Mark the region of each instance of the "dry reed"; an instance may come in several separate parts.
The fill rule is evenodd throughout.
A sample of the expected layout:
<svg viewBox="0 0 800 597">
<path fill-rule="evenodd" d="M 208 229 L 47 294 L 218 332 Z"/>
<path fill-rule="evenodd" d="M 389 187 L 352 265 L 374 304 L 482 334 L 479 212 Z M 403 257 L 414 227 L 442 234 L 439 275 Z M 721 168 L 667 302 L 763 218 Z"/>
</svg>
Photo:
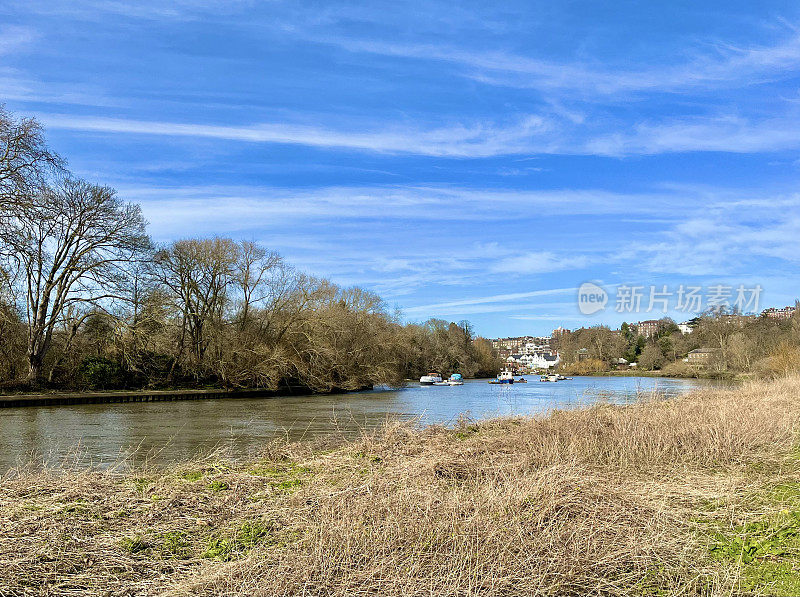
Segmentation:
<svg viewBox="0 0 800 597">
<path fill-rule="evenodd" d="M 737 573 L 712 561 L 691 519 L 710 500 L 723 500 L 741 510 L 752 490 L 776 479 L 798 478 L 792 454 L 800 412 L 800 377 L 730 390 L 703 390 L 671 401 L 649 400 L 630 406 L 597 406 L 543 417 L 460 423 L 455 430 L 436 427 L 420 430 L 398 423 L 331 450 L 320 450 L 309 444 L 271 444 L 260 461 L 241 464 L 210 458 L 160 470 L 126 472 L 19 470 L 5 475 L 0 486 L 0 595 L 532 595 L 735 594 Z"/>
</svg>

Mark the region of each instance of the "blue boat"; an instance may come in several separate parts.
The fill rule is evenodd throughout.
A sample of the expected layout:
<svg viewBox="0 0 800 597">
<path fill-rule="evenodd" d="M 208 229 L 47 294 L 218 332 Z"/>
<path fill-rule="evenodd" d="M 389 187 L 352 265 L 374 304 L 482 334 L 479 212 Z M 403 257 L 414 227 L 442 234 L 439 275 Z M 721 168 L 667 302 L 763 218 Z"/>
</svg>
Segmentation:
<svg viewBox="0 0 800 597">
<path fill-rule="evenodd" d="M 508 371 L 502 371 L 495 380 L 491 380 L 487 383 L 494 384 L 514 384 L 514 377 L 512 372 Z"/>
</svg>

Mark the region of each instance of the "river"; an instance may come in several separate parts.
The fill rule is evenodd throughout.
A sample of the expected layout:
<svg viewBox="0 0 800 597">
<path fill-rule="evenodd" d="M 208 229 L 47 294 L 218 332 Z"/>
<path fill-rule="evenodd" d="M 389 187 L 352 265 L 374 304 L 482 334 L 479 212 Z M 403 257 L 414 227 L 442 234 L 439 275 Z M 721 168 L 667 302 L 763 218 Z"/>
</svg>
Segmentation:
<svg viewBox="0 0 800 597">
<path fill-rule="evenodd" d="M 580 377 L 555 383 L 542 383 L 533 375 L 528 384 L 490 385 L 484 380 L 467 380 L 463 386 L 424 386 L 414 383 L 398 390 L 379 389 L 342 395 L 183 401 L 14 408 L 0 409 L 0 474 L 25 462 L 52 466 L 90 466 L 107 467 L 121 462 L 160 465 L 220 449 L 235 457 L 255 455 L 271 438 L 284 437 L 294 440 L 334 435 L 351 436 L 380 425 L 389 419 L 415 420 L 422 424 L 452 424 L 463 414 L 474 419 L 497 416 L 535 414 L 558 408 L 574 408 L 602 401 L 623 403 L 654 392 L 675 396 L 699 387 L 709 387 L 721 383 L 701 380 L 637 377 Z"/>
</svg>

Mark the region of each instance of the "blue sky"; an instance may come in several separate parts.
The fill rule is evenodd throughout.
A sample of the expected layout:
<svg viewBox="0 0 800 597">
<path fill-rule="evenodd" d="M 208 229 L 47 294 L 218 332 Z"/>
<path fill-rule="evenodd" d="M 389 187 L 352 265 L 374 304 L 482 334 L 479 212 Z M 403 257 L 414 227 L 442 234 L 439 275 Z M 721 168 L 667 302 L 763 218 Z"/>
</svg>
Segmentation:
<svg viewBox="0 0 800 597">
<path fill-rule="evenodd" d="M 41 119 L 50 141 L 80 176 L 116 187 L 122 197 L 141 203 L 156 240 L 215 234 L 261 241 L 307 272 L 375 290 L 410 320 L 468 318 L 487 336 L 548 333 L 552 328 L 652 318 L 662 313 L 617 313 L 613 290 L 620 284 L 677 288 L 682 285 L 762 286 L 761 307 L 793 303 L 800 279 L 800 6 L 795 2 L 384 2 L 135 2 L 5 0 L 0 7 L 0 100 L 12 111 Z M 608 308 L 588 318 L 577 311 L 576 288 L 590 280 L 612 293 Z"/>
</svg>

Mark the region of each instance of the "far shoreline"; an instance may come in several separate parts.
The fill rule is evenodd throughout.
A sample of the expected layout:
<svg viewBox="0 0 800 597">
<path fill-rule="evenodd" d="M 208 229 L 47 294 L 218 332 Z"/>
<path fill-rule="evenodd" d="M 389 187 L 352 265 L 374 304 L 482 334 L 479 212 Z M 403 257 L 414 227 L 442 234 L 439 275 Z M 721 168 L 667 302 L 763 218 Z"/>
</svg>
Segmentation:
<svg viewBox="0 0 800 597">
<path fill-rule="evenodd" d="M 580 376 L 587 377 L 649 377 L 654 378 L 687 379 L 728 381 L 739 383 L 747 381 L 758 381 L 752 374 L 748 374 L 725 372 L 700 372 L 696 375 L 666 374 L 660 371 L 640 370 L 617 370 L 615 371 L 606 371 L 576 374 L 568 374 L 574 377 Z"/>
</svg>

